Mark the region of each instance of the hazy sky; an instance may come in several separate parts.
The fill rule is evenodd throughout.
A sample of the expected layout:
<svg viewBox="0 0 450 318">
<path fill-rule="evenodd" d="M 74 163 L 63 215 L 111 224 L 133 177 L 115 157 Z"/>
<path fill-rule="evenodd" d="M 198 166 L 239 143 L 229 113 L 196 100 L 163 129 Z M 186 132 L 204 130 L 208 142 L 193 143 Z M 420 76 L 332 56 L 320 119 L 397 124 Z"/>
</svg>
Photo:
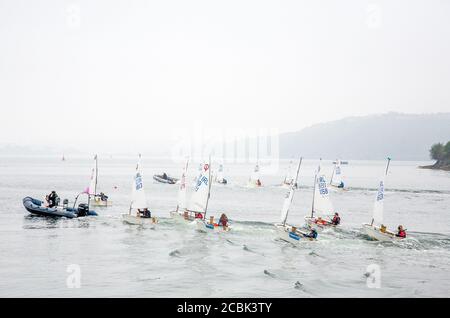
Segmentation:
<svg viewBox="0 0 450 318">
<path fill-rule="evenodd" d="M 88 141 L 96 141 L 116 146 L 144 141 L 151 143 L 171 134 L 174 128 L 190 131 L 195 124 L 212 127 L 270 127 L 285 131 L 297 130 L 315 123 L 342 118 L 351 115 L 361 115 L 391 111 L 414 113 L 450 111 L 450 1 L 443 0 L 337 1 L 297 0 L 287 1 L 235 0 L 219 1 L 46 1 L 0 0 L 0 142 L 29 143 L 64 143 L 77 146 Z"/>
</svg>

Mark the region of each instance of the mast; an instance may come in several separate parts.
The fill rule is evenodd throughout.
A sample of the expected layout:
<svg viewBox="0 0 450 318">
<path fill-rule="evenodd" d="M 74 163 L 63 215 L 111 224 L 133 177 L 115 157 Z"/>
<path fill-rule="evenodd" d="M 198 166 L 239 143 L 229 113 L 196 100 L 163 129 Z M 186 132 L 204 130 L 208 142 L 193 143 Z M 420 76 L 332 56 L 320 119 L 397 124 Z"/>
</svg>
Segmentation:
<svg viewBox="0 0 450 318">
<path fill-rule="evenodd" d="M 314 183 L 313 192 L 312 207 L 311 214 L 311 218 L 313 218 L 314 214 L 314 206 L 315 196 L 315 192 L 317 180 L 317 174 L 320 172 L 321 162 L 322 159 L 320 157 L 320 160 L 318 168 L 315 174 Z"/>
<path fill-rule="evenodd" d="M 291 186 L 291 191 L 294 191 L 295 184 L 297 183 L 299 172 L 301 165 L 302 161 L 302 157 L 300 157 L 300 160 L 297 168 L 295 180 Z M 283 221 L 283 226 L 285 226 L 287 219 L 288 215 L 288 211 L 287 210 L 285 219 Z M 293 197 L 295 192 L 293 192 L 292 195 L 290 203 L 291 202 L 293 201 Z"/>
<path fill-rule="evenodd" d="M 96 153 L 94 160 L 95 158 L 95 169 L 96 173 L 95 178 L 94 195 L 94 198 L 97 194 L 97 188 L 98 172 L 98 158 Z"/>
<path fill-rule="evenodd" d="M 332 183 L 335 172 L 338 161 L 338 159 L 336 159 L 336 162 L 334 166 L 330 181 L 330 185 L 332 185 Z"/>
<path fill-rule="evenodd" d="M 208 173 L 208 194 L 205 207 L 205 213 L 204 220 L 206 220 L 206 215 L 209 201 L 210 197 L 211 184 L 211 156 L 209 156 L 209 162 L 208 166 L 209 170 Z"/>
<path fill-rule="evenodd" d="M 388 160 L 386 168 L 385 175 L 387 176 L 388 171 L 391 159 L 389 156 L 387 159 Z"/>
</svg>

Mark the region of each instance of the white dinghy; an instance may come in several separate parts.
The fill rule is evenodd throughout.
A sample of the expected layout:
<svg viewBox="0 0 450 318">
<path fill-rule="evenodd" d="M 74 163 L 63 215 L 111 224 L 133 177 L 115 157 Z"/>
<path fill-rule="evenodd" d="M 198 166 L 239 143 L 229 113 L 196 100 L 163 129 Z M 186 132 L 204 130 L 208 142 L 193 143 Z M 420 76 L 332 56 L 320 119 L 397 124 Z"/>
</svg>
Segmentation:
<svg viewBox="0 0 450 318">
<path fill-rule="evenodd" d="M 321 166 L 320 162 L 315 175 L 314 184 L 312 204 L 311 215 L 304 218 L 308 227 L 313 228 L 317 230 L 321 230 L 327 228 L 334 228 L 336 225 L 332 220 L 334 216 L 334 210 L 333 205 L 329 196 L 329 192 L 325 175 L 321 171 Z"/>
<path fill-rule="evenodd" d="M 384 201 L 385 183 L 385 176 L 387 176 L 389 166 L 391 158 L 388 158 L 385 174 L 379 182 L 377 194 L 376 199 L 374 204 L 372 220 L 370 224 L 366 223 L 362 225 L 362 231 L 370 237 L 371 239 L 381 241 L 392 241 L 401 240 L 404 238 L 398 236 L 392 231 L 387 230 L 386 226 L 382 224 L 383 220 Z"/>
<path fill-rule="evenodd" d="M 287 224 L 287 219 L 290 207 L 293 200 L 294 194 L 297 187 L 293 185 L 297 183 L 297 182 L 300 169 L 302 161 L 302 158 L 300 158 L 294 180 L 295 181 L 291 186 L 285 197 L 282 208 L 281 213 L 281 223 L 274 224 L 278 235 L 282 240 L 293 243 L 298 243 L 302 241 L 310 240 L 314 240 L 314 238 L 308 236 L 309 234 L 300 230 L 297 226 Z"/>
<path fill-rule="evenodd" d="M 282 183 L 282 186 L 288 188 L 289 188 L 293 185 L 297 186 L 294 179 L 295 179 L 295 177 L 292 172 L 292 166 L 293 162 L 292 159 L 289 163 L 289 165 L 284 179 Z"/>
<path fill-rule="evenodd" d="M 335 162 L 332 174 L 330 180 L 330 186 L 334 188 L 343 190 L 345 185 L 344 186 L 343 178 L 342 174 L 341 161 L 337 159 Z"/>
<path fill-rule="evenodd" d="M 203 164 L 202 174 L 199 176 L 197 184 L 194 189 L 194 191 L 191 202 L 192 206 L 189 212 L 194 211 L 195 215 L 195 219 L 196 225 L 198 230 L 206 232 L 227 232 L 231 230 L 231 229 L 228 223 L 228 220 L 225 215 L 224 225 L 221 225 L 222 217 L 219 221 L 219 223 L 214 223 L 214 217 L 212 216 L 209 217 L 209 221 L 206 221 L 206 217 L 208 209 L 208 205 L 210 197 L 212 181 L 211 183 L 211 158 L 208 163 Z M 198 217 L 201 215 L 203 217 Z"/>
<path fill-rule="evenodd" d="M 217 183 L 225 185 L 228 183 L 227 179 L 224 178 L 224 169 L 223 164 L 220 164 L 217 173 L 215 174 L 214 181 Z"/>
<path fill-rule="evenodd" d="M 103 192 L 97 193 L 98 173 L 98 157 L 99 156 L 95 155 L 94 160 L 94 166 L 92 169 L 90 184 L 88 189 L 87 192 L 89 195 L 90 205 L 100 207 L 107 207 L 112 205 L 112 203 L 108 198 Z"/>
<path fill-rule="evenodd" d="M 151 216 L 151 214 L 148 208 L 147 200 L 144 188 L 143 178 L 141 170 L 141 155 L 139 155 L 139 160 L 136 166 L 136 171 L 133 179 L 132 190 L 132 199 L 129 210 L 128 214 L 122 214 L 123 221 L 130 224 L 137 225 L 151 225 L 152 227 L 158 222 L 156 218 Z"/>
<path fill-rule="evenodd" d="M 170 211 L 170 216 L 174 219 L 180 221 L 188 221 L 192 222 L 195 216 L 188 212 L 187 207 L 187 199 L 186 201 L 187 193 L 187 172 L 189 164 L 189 159 L 187 159 L 185 164 L 180 178 L 178 194 L 178 201 L 177 206 L 175 211 Z"/>
<path fill-rule="evenodd" d="M 253 171 L 249 179 L 247 186 L 251 188 L 253 188 L 262 187 L 262 183 L 260 179 L 260 170 L 258 162 L 255 166 Z"/>
</svg>

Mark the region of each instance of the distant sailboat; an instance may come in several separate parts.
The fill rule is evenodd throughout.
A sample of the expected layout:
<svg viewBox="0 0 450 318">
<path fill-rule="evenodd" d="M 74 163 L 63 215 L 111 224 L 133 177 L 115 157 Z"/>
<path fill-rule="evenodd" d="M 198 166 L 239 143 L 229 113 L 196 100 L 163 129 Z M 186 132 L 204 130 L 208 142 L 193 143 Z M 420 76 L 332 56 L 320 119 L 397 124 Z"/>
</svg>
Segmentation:
<svg viewBox="0 0 450 318">
<path fill-rule="evenodd" d="M 62 161 L 66 161 L 65 156 L 63 153 L 62 157 Z"/>
<path fill-rule="evenodd" d="M 124 221 L 130 224 L 139 225 L 149 224 L 153 226 L 153 225 L 157 223 L 157 219 L 155 217 L 151 217 L 151 214 L 148 208 L 147 200 L 144 188 L 143 176 L 142 174 L 140 160 L 141 162 L 141 155 L 139 155 L 139 160 L 136 166 L 136 170 L 134 176 L 132 186 L 132 198 L 128 214 L 121 214 Z"/>
<path fill-rule="evenodd" d="M 216 183 L 223 184 L 227 184 L 227 179 L 224 178 L 224 171 L 223 164 L 220 164 L 217 172 L 214 179 Z"/>
<path fill-rule="evenodd" d="M 330 180 L 330 186 L 341 189 L 345 188 L 344 187 L 344 183 L 342 178 L 342 174 L 341 161 L 336 159 L 334 168 Z"/>
<path fill-rule="evenodd" d="M 193 221 L 193 216 L 190 220 L 189 215 L 189 213 L 184 213 L 187 208 L 187 202 L 186 198 L 187 196 L 187 172 L 189 164 L 189 159 L 187 159 L 183 168 L 179 183 L 178 198 L 177 206 L 176 211 L 174 211 L 170 212 L 171 217 L 176 219 L 185 220 L 189 220 Z"/>
<path fill-rule="evenodd" d="M 287 224 L 287 220 L 290 207 L 292 203 L 295 191 L 297 187 L 293 185 L 297 183 L 297 182 L 300 169 L 302 161 L 302 158 L 300 158 L 297 168 L 295 177 L 291 186 L 285 197 L 282 208 L 281 213 L 281 222 L 274 225 L 279 237 L 284 240 L 289 242 L 296 243 L 302 241 L 309 240 L 308 233 L 302 231 L 296 226 L 291 225 Z"/>
<path fill-rule="evenodd" d="M 374 205 L 373 212 L 372 220 L 370 224 L 365 223 L 362 228 L 364 233 L 368 235 L 372 239 L 380 241 L 388 241 L 401 240 L 402 238 L 397 236 L 393 231 L 389 231 L 386 226 L 382 224 L 383 220 L 383 215 L 385 194 L 385 178 L 388 172 L 390 162 L 391 158 L 388 158 L 387 164 L 384 176 L 380 180 L 378 185 L 378 189 Z"/>
<path fill-rule="evenodd" d="M 294 184 L 295 184 L 294 180 L 295 176 L 292 173 L 292 163 L 293 165 L 292 159 L 289 163 L 289 165 L 284 179 L 282 183 L 282 186 L 289 187 Z"/>
<path fill-rule="evenodd" d="M 95 155 L 94 160 L 94 166 L 92 170 L 89 188 L 88 187 L 88 192 L 90 199 L 93 198 L 93 201 L 90 203 L 94 206 L 101 207 L 107 207 L 112 205 L 112 202 L 108 200 L 108 196 L 106 196 L 103 192 L 97 193 L 98 173 L 98 157 L 99 156 Z"/>
<path fill-rule="evenodd" d="M 332 218 L 335 216 L 334 211 L 333 205 L 329 196 L 329 192 L 325 175 L 321 171 L 321 167 L 320 162 L 315 175 L 314 184 L 312 204 L 311 215 L 306 217 L 305 218 L 306 223 L 309 227 L 317 229 L 321 229 L 329 227 L 334 227 L 337 225 L 332 222 Z"/>
<path fill-rule="evenodd" d="M 255 166 L 250 178 L 248 182 L 248 187 L 261 187 L 262 185 L 262 183 L 260 179 L 260 170 L 258 162 Z"/>
<path fill-rule="evenodd" d="M 248 184 L 247 186 L 250 187 L 254 188 L 255 187 L 261 187 L 262 185 L 262 183 L 260 177 L 259 157 L 259 138 L 257 138 L 257 143 L 256 164 L 252 173 L 249 179 Z"/>
</svg>

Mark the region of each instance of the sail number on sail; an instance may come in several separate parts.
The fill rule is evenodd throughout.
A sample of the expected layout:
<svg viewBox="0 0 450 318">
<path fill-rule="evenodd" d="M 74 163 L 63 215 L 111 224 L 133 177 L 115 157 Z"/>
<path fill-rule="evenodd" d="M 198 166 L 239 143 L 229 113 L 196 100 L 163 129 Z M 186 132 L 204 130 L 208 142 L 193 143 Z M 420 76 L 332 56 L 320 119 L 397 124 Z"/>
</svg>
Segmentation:
<svg viewBox="0 0 450 318">
<path fill-rule="evenodd" d="M 377 197 L 377 201 L 379 201 L 383 200 L 384 196 L 384 182 L 382 181 L 380 181 Z"/>
<path fill-rule="evenodd" d="M 326 195 L 328 194 L 328 190 L 324 176 L 320 176 L 318 179 L 318 185 L 319 191 L 321 195 Z"/>
<path fill-rule="evenodd" d="M 143 186 L 141 173 L 140 175 L 139 171 L 136 175 L 135 182 L 136 186 L 136 190 L 140 190 Z"/>
</svg>

